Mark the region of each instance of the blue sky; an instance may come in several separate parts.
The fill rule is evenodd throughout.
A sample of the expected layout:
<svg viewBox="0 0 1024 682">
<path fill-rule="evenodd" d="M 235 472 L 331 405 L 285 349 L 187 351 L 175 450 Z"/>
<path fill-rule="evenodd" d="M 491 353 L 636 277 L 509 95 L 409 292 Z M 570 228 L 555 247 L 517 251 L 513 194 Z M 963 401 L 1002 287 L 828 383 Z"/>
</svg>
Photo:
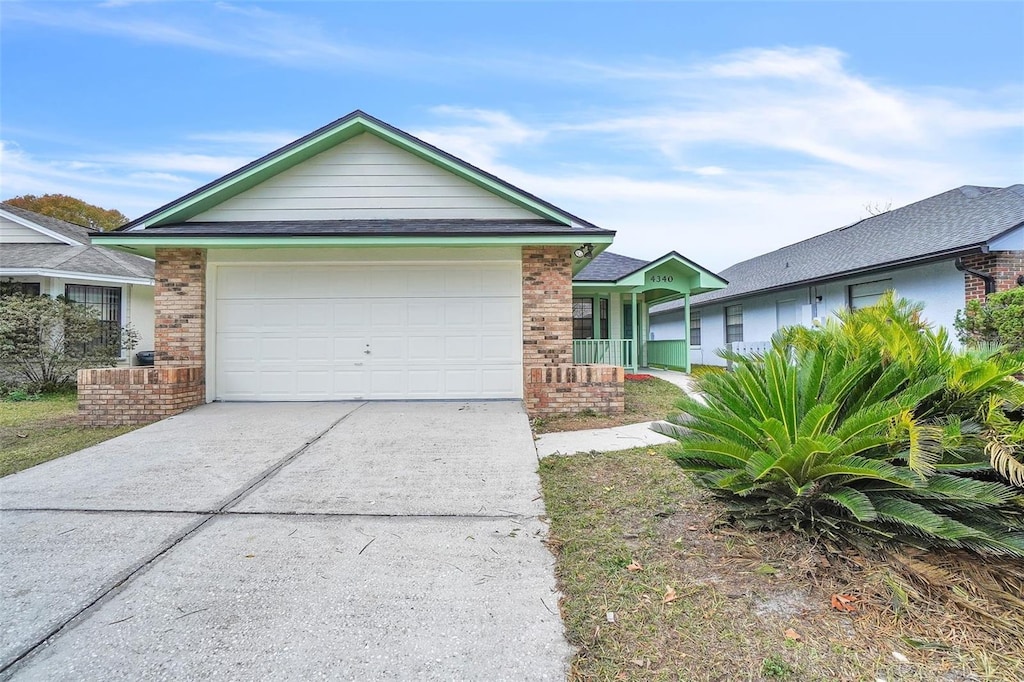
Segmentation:
<svg viewBox="0 0 1024 682">
<path fill-rule="evenodd" d="M 857 220 L 872 207 L 898 206 L 965 184 L 1006 185 L 1024 181 L 1024 2 L 826 2 L 496 3 L 160 2 L 136 0 L 101 2 L 12 2 L 0 4 L 0 197 L 53 191 L 71 194 L 135 217 L 359 107 L 618 234 L 613 250 L 651 259 L 673 248 L 713 269 Z"/>
</svg>

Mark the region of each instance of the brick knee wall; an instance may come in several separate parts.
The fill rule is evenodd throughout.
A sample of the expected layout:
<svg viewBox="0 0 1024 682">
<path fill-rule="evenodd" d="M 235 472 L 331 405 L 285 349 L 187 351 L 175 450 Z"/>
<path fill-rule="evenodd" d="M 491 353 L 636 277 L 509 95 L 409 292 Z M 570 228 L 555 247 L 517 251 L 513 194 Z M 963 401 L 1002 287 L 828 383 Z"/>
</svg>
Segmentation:
<svg viewBox="0 0 1024 682">
<path fill-rule="evenodd" d="M 605 365 L 571 365 L 564 365 L 529 369 L 526 383 L 525 404 L 530 416 L 550 416 L 591 410 L 599 414 L 621 414 L 624 410 L 624 368 Z"/>
<path fill-rule="evenodd" d="M 116 426 L 145 424 L 178 414 L 203 403 L 205 399 L 205 375 L 203 367 L 168 367 L 83 369 L 78 372 L 78 421 L 85 426 Z"/>
</svg>

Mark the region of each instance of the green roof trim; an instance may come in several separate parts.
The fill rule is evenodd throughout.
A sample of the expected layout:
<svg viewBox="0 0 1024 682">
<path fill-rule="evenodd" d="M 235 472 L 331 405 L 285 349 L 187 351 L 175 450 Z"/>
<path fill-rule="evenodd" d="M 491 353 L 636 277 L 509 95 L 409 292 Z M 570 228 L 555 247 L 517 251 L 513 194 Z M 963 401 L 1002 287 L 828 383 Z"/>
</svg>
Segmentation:
<svg viewBox="0 0 1024 682">
<path fill-rule="evenodd" d="M 612 281 L 597 281 L 574 280 L 573 287 L 581 291 L 614 290 L 629 292 L 665 292 L 657 298 L 674 298 L 673 294 L 696 294 L 726 288 L 728 282 L 709 270 L 673 251 Z"/>
<path fill-rule="evenodd" d="M 595 226 L 450 154 L 361 111 L 357 110 L 303 137 L 121 227 L 118 231 L 130 231 L 172 223 L 184 222 L 257 185 L 268 179 L 360 134 L 370 133 L 384 140 L 543 218 L 567 225 Z"/>
</svg>

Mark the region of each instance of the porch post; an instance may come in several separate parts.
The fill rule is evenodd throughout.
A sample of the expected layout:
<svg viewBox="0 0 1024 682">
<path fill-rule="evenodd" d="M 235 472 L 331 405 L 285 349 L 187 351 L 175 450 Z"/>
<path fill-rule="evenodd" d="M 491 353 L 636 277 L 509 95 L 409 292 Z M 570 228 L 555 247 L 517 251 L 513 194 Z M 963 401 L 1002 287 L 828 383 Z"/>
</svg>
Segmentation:
<svg viewBox="0 0 1024 682">
<path fill-rule="evenodd" d="M 636 292 L 634 291 L 631 298 L 632 312 L 633 341 L 632 356 L 632 368 L 634 372 L 638 370 L 639 346 L 640 341 L 639 339 L 638 310 Z"/>
<path fill-rule="evenodd" d="M 684 369 L 688 375 L 691 371 L 690 349 L 691 341 L 690 337 L 691 331 L 690 295 L 688 292 L 684 294 L 684 310 L 685 340 L 683 348 L 684 360 Z"/>
</svg>

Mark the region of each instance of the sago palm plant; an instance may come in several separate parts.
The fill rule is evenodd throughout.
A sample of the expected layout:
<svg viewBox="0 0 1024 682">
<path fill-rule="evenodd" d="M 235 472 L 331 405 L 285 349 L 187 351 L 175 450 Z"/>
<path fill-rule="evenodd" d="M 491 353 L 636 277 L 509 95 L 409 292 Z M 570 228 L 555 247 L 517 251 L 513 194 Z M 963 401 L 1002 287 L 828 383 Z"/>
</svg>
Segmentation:
<svg viewBox="0 0 1024 682">
<path fill-rule="evenodd" d="M 889 294 L 872 308 L 843 314 L 819 329 L 789 328 L 774 336 L 769 352 L 754 357 L 730 356 L 734 372 L 707 375 L 701 382 L 707 405 L 686 398 L 679 406 L 690 416 L 673 459 L 712 491 L 728 500 L 731 513 L 739 524 L 786 528 L 854 541 L 902 542 L 924 547 L 944 545 L 1024 558 L 1024 490 L 1013 486 L 1023 469 L 1019 458 L 1024 440 L 1024 427 L 1007 415 L 1024 404 L 1024 386 L 1010 376 L 1022 368 L 992 352 L 955 350 L 943 330 L 934 331 L 921 320 L 921 308 Z M 992 465 L 998 455 L 1002 472 L 1018 475 L 1002 481 Z"/>
</svg>

